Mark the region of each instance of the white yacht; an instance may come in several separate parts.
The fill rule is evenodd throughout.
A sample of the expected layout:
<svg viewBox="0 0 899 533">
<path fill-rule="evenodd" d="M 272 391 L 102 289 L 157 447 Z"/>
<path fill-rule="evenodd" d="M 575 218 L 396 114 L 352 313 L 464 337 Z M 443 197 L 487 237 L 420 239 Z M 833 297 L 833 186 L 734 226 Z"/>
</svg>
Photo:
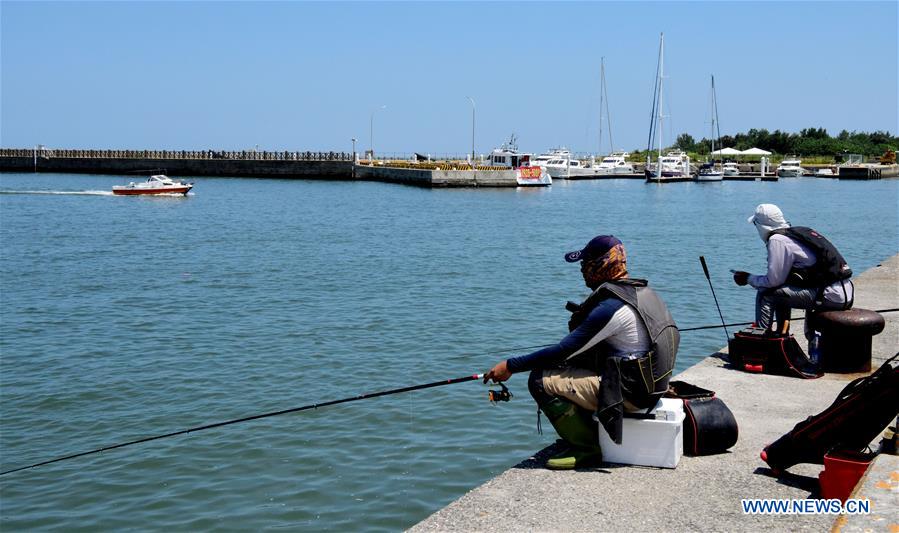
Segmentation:
<svg viewBox="0 0 899 533">
<path fill-rule="evenodd" d="M 551 149 L 547 152 L 542 153 L 531 159 L 531 165 L 545 167 L 548 162 L 555 159 L 568 159 L 571 155 L 569 149 L 562 147 Z"/>
<path fill-rule="evenodd" d="M 795 156 L 787 156 L 776 169 L 777 176 L 781 178 L 794 177 L 800 177 L 803 175 L 804 171 L 801 166 L 801 160 Z"/>
<path fill-rule="evenodd" d="M 634 174 L 634 168 L 631 164 L 627 162 L 628 152 L 620 151 L 618 152 L 613 152 L 602 159 L 597 168 L 597 174 L 602 175 L 629 174 Z"/>
<path fill-rule="evenodd" d="M 726 162 L 723 166 L 723 176 L 739 176 L 740 174 L 739 166 L 734 162 Z"/>
</svg>

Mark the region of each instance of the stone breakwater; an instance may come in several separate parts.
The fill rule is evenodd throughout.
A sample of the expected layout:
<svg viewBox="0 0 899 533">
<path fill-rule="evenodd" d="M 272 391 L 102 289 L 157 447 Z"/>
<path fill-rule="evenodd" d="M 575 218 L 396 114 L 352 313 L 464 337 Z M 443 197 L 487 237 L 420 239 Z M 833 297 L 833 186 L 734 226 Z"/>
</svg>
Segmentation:
<svg viewBox="0 0 899 533">
<path fill-rule="evenodd" d="M 124 174 L 158 170 L 174 176 L 213 176 L 348 179 L 352 178 L 353 154 L 338 152 L 285 151 L 281 152 L 257 151 L 212 151 L 129 150 L 11 149 L 0 149 L 0 172 L 42 172 L 65 173 Z"/>
</svg>

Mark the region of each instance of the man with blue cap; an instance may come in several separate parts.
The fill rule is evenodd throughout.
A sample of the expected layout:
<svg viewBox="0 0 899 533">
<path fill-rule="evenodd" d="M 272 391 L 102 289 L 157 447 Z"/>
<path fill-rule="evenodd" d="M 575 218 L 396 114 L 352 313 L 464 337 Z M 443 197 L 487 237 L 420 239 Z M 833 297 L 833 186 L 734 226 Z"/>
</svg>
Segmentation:
<svg viewBox="0 0 899 533">
<path fill-rule="evenodd" d="M 503 382 L 515 373 L 530 371 L 528 387 L 538 406 L 538 413 L 543 412 L 567 445 L 567 449 L 551 457 L 545 465 L 551 469 L 569 469 L 598 465 L 602 460 L 602 452 L 599 446 L 597 421 L 601 423 L 614 441 L 621 444 L 623 410 L 648 409 L 654 406 L 667 389 L 679 342 L 679 333 L 665 305 L 645 280 L 628 278 L 626 251 L 621 241 L 612 235 L 599 235 L 588 242 L 584 248 L 564 255 L 567 262 L 580 262 L 582 277 L 593 293 L 580 305 L 569 302 L 567 307 L 572 314 L 569 324 L 569 334 L 556 344 L 529 354 L 501 361 L 485 374 L 484 381 Z"/>
</svg>

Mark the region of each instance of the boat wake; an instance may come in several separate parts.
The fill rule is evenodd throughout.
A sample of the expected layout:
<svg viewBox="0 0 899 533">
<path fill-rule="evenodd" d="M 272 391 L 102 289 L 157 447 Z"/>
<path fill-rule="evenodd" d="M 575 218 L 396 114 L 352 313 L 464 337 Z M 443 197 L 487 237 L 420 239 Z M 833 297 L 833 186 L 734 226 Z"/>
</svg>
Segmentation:
<svg viewBox="0 0 899 533">
<path fill-rule="evenodd" d="M 34 190 L 0 190 L 0 194 L 18 194 L 41 195 L 77 195 L 100 196 L 113 196 L 112 191 L 95 190 L 73 191 Z"/>
</svg>

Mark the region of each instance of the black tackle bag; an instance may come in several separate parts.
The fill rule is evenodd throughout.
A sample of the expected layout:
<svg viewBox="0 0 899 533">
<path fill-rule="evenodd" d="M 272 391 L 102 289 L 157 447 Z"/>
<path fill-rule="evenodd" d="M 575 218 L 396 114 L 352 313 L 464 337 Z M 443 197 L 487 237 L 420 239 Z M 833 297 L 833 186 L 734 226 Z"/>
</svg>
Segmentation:
<svg viewBox="0 0 899 533">
<path fill-rule="evenodd" d="M 697 456 L 722 453 L 734 445 L 738 438 L 738 427 L 735 418 L 730 410 L 721 399 L 715 396 L 715 392 L 681 381 L 671 381 L 666 397 L 683 399 L 685 415 L 683 434 L 684 454 Z"/>
<path fill-rule="evenodd" d="M 800 463 L 810 463 L 823 464 L 824 454 L 835 449 L 861 452 L 899 413 L 899 365 L 897 353 L 871 375 L 850 382 L 827 409 L 797 424 L 791 431 L 763 449 L 760 457 L 776 472 Z"/>
<path fill-rule="evenodd" d="M 750 327 L 736 332 L 728 342 L 728 354 L 730 363 L 737 369 L 749 372 L 763 373 L 810 379 L 819 378 L 822 374 L 818 365 L 812 366 L 806 355 L 793 335 L 774 335 L 765 329 Z"/>
</svg>

